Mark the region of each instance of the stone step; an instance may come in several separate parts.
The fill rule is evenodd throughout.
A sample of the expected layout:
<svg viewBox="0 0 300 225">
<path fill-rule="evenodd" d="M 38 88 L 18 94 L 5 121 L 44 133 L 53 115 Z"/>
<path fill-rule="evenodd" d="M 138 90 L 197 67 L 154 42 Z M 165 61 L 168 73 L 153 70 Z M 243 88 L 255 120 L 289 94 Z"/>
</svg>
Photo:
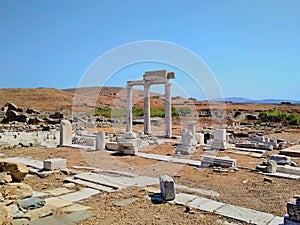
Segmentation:
<svg viewBox="0 0 300 225">
<path fill-rule="evenodd" d="M 86 199 L 92 196 L 101 193 L 99 192 L 101 191 L 90 188 L 84 188 L 80 190 L 79 191 L 67 194 L 59 197 L 61 199 L 72 202 L 75 202 Z"/>
<path fill-rule="evenodd" d="M 79 179 L 75 179 L 74 177 L 68 177 L 70 178 L 66 178 L 65 181 L 74 183 L 88 187 L 101 191 L 109 192 L 113 192 L 118 189 L 116 189 L 112 188 L 98 184 L 97 184 L 90 182 Z"/>
<path fill-rule="evenodd" d="M 138 176 L 133 178 L 129 177 L 123 177 L 121 176 L 117 177 L 113 177 L 100 174 L 90 173 L 82 173 L 78 174 L 73 177 L 75 178 L 90 182 L 97 184 L 100 184 L 111 188 L 118 189 L 123 189 L 129 187 L 137 186 L 142 187 L 150 185 L 158 184 L 159 183 L 158 178 L 149 177 L 145 176 Z"/>
<path fill-rule="evenodd" d="M 102 185 L 110 188 L 117 189 L 122 189 L 127 187 L 127 186 L 121 183 L 115 182 L 113 177 L 106 176 L 98 174 L 92 173 L 81 173 L 79 174 L 74 176 L 75 179 L 79 179 L 85 181 L 87 181 L 93 183 Z"/>
<path fill-rule="evenodd" d="M 216 214 L 222 215 L 226 217 L 237 219 L 237 220 L 242 221 L 253 224 L 267 225 L 267 224 L 271 223 L 272 220 L 274 220 L 275 216 L 271 214 L 254 210 L 232 205 L 227 204 L 216 210 Z"/>
<path fill-rule="evenodd" d="M 12 158 L 5 158 L 6 160 L 15 162 L 20 163 L 22 163 L 30 167 L 37 168 L 35 169 L 40 169 L 42 170 L 44 166 L 43 161 L 34 160 L 29 158 L 14 157 Z"/>
<path fill-rule="evenodd" d="M 215 165 L 217 166 L 228 167 L 232 167 L 232 168 L 236 167 L 236 159 L 219 157 L 211 156 L 203 156 L 202 161 L 201 159 L 202 166 L 206 165 L 211 166 Z"/>
</svg>

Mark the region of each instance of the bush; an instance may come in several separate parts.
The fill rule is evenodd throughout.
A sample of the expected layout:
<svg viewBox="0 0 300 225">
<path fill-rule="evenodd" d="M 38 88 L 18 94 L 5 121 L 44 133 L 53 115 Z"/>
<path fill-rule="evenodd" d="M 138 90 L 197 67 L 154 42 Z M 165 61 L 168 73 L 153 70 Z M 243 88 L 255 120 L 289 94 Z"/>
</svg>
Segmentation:
<svg viewBox="0 0 300 225">
<path fill-rule="evenodd" d="M 103 108 L 101 109 L 97 109 L 95 112 L 95 116 L 103 116 L 107 118 L 116 118 L 125 117 L 126 115 L 126 110 L 124 109 L 115 109 L 107 108 Z M 151 107 L 150 112 L 151 117 L 164 117 L 165 115 L 165 110 L 161 108 L 156 109 Z M 133 107 L 132 110 L 132 115 L 133 117 L 144 116 L 144 108 L 139 108 Z M 178 116 L 180 115 L 178 111 L 174 108 L 172 108 L 172 117 L 174 116 Z"/>
<path fill-rule="evenodd" d="M 186 108 L 181 108 L 177 111 L 179 111 L 179 115 L 181 116 L 185 116 L 192 113 L 192 112 L 191 108 L 185 107 Z"/>
<path fill-rule="evenodd" d="M 286 123 L 289 125 L 295 125 L 300 126 L 300 118 L 297 112 L 290 113 L 281 111 L 273 110 L 267 110 L 269 111 L 264 111 L 259 114 L 259 117 L 260 121 L 265 122 L 281 122 Z"/>
</svg>

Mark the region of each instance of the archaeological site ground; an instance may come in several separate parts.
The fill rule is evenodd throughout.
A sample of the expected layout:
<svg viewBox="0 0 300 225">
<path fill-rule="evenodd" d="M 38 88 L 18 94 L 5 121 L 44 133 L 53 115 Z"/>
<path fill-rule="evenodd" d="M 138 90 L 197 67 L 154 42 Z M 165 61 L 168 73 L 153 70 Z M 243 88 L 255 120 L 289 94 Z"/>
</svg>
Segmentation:
<svg viewBox="0 0 300 225">
<path fill-rule="evenodd" d="M 261 225 L 300 224 L 300 138 L 300 106 L 291 102 L 283 102 L 279 104 L 249 104 L 219 101 L 204 101 L 172 95 L 170 87 L 175 74 L 166 70 L 147 72 L 141 80 L 130 81 L 123 87 L 94 87 L 60 90 L 49 88 L 39 88 L 27 89 L 20 88 L 0 89 L 0 190 L 0 224 L 86 224 L 228 224 L 257 224 Z M 164 94 L 151 92 L 150 86 L 157 84 L 164 85 Z M 134 86 L 143 86 L 142 91 Z"/>
</svg>

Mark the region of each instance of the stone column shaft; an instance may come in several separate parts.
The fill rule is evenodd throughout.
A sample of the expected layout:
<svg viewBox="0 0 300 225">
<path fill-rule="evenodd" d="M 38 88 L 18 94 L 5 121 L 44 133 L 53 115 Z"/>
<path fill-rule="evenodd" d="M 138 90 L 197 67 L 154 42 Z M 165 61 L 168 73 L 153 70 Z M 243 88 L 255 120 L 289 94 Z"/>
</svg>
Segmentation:
<svg viewBox="0 0 300 225">
<path fill-rule="evenodd" d="M 149 134 L 151 133 L 150 124 L 150 86 L 149 84 L 145 84 L 144 87 L 144 134 Z"/>
<path fill-rule="evenodd" d="M 96 145 L 95 150 L 105 150 L 105 133 L 104 131 L 100 131 L 100 133 L 99 131 L 96 137 Z"/>
<path fill-rule="evenodd" d="M 165 137 L 171 137 L 172 135 L 172 126 L 171 103 L 171 85 L 170 83 L 166 83 L 165 86 Z"/>
<path fill-rule="evenodd" d="M 192 133 L 195 138 L 196 130 L 196 121 L 191 121 L 189 122 L 188 123 L 188 128 Z"/>
<path fill-rule="evenodd" d="M 127 90 L 126 107 L 126 132 L 130 132 L 131 134 L 132 130 L 132 88 L 131 86 L 127 86 Z"/>
</svg>

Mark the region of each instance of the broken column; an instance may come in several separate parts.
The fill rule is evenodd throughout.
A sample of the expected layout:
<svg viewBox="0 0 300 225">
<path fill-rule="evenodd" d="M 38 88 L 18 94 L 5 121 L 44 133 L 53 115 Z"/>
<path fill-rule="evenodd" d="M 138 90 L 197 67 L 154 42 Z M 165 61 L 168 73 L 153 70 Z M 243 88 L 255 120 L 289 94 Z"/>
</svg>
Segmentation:
<svg viewBox="0 0 300 225">
<path fill-rule="evenodd" d="M 96 137 L 96 143 L 95 150 L 104 150 L 105 148 L 105 132 L 102 131 L 98 132 L 98 133 Z"/>
<path fill-rule="evenodd" d="M 198 122 L 194 121 L 190 121 L 189 123 L 188 121 L 188 128 L 192 133 L 195 138 L 196 132 L 196 123 Z"/>
<path fill-rule="evenodd" d="M 214 135 L 214 139 L 213 143 L 211 147 L 213 149 L 221 150 L 225 150 L 226 148 L 226 129 L 215 129 Z"/>
<path fill-rule="evenodd" d="M 68 146 L 72 145 L 72 126 L 70 122 L 71 121 L 65 120 L 61 120 L 60 125 L 60 145 L 63 146 Z"/>
<path fill-rule="evenodd" d="M 182 155 L 188 155 L 194 153 L 194 152 L 196 149 L 196 142 L 193 135 L 191 131 L 187 129 L 183 129 L 183 132 L 181 137 L 181 141 L 176 147 L 176 149 L 175 154 Z"/>
<path fill-rule="evenodd" d="M 160 183 L 160 188 L 163 199 L 166 201 L 174 200 L 175 198 L 176 193 L 175 190 L 175 184 L 173 178 L 167 175 L 162 175 L 159 177 Z"/>
<path fill-rule="evenodd" d="M 277 170 L 277 165 L 276 161 L 272 160 L 268 160 L 267 163 L 267 168 L 266 168 L 268 173 L 275 173 Z"/>
</svg>

